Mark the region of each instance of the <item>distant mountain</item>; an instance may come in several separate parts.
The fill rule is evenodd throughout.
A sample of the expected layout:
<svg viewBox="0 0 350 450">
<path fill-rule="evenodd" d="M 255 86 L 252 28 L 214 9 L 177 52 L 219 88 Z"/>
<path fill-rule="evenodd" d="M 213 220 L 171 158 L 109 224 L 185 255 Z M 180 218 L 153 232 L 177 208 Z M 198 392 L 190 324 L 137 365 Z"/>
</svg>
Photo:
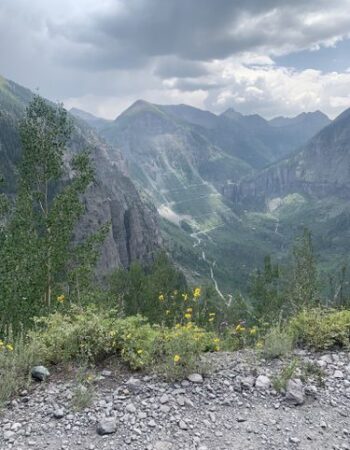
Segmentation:
<svg viewBox="0 0 350 450">
<path fill-rule="evenodd" d="M 75 117 L 84 121 L 90 126 L 95 129 L 99 130 L 107 126 L 108 126 L 108 124 L 112 122 L 112 121 L 94 116 L 93 114 L 86 112 L 77 108 L 71 108 L 69 112 Z"/>
<path fill-rule="evenodd" d="M 259 115 L 244 116 L 230 109 L 220 116 L 186 105 L 157 105 L 139 99 L 113 121 L 98 131 L 111 146 L 109 156 L 113 161 L 115 148 L 120 149 L 126 160 L 131 178 L 146 197 L 155 204 L 162 218 L 161 224 L 164 238 L 174 258 L 189 276 L 211 277 L 214 273 L 219 284 L 225 288 L 243 279 L 249 266 L 254 265 L 253 260 L 261 258 L 269 251 L 269 242 L 257 242 L 254 227 L 247 227 L 231 205 L 231 198 L 222 195 L 225 185 L 235 186 L 242 177 L 246 177 L 295 150 L 301 139 L 291 138 L 289 128 L 278 129 Z"/>
<path fill-rule="evenodd" d="M 319 198 L 330 195 L 336 195 L 340 197 L 347 197 L 350 193 L 350 109 L 348 109 L 317 134 L 294 155 L 260 172 L 238 184 L 236 194 L 240 202 L 249 197 L 255 197 L 268 198 L 272 196 L 284 195 L 293 192 L 309 194 Z"/>
<path fill-rule="evenodd" d="M 283 258 L 288 247 L 297 233 L 300 233 L 303 227 L 309 228 L 312 232 L 316 249 L 321 262 L 321 268 L 326 272 L 337 270 L 343 265 L 349 263 L 350 244 L 350 109 L 348 109 L 322 130 L 298 151 L 288 158 L 248 177 L 235 184 L 228 184 L 224 190 L 225 197 L 231 200 L 233 208 L 240 216 L 248 228 L 254 228 L 256 242 L 263 236 L 264 242 L 271 248 L 270 252 Z"/>
<path fill-rule="evenodd" d="M 89 188 L 84 198 L 87 214 L 80 223 L 76 235 L 82 235 L 92 232 L 104 223 L 111 222 L 111 230 L 102 248 L 102 253 L 100 263 L 100 270 L 107 271 L 121 265 L 128 267 L 132 261 L 138 260 L 146 261 L 151 259 L 159 247 L 160 238 L 157 215 L 153 206 L 142 202 L 139 195 L 126 171 L 125 161 L 119 151 L 113 150 L 113 161 L 109 158 L 110 148 L 84 121 L 72 118 L 74 122 L 74 129 L 66 158 L 70 159 L 74 153 L 89 148 L 96 175 L 96 183 Z M 15 194 L 16 188 L 16 166 L 21 156 L 21 147 L 18 132 L 18 124 L 25 111 L 26 106 L 33 96 L 30 91 L 8 80 L 0 77 L 0 170 L 5 178 L 5 191 L 10 194 Z"/>
<path fill-rule="evenodd" d="M 242 125 L 255 139 L 263 144 L 267 150 L 265 153 L 271 163 L 283 158 L 306 143 L 310 138 L 331 122 L 327 116 L 319 111 L 311 113 L 303 113 L 293 118 L 285 118 L 281 117 L 268 121 L 256 114 L 252 115 L 243 115 L 237 112 L 232 109 L 228 109 L 221 115 Z"/>
</svg>

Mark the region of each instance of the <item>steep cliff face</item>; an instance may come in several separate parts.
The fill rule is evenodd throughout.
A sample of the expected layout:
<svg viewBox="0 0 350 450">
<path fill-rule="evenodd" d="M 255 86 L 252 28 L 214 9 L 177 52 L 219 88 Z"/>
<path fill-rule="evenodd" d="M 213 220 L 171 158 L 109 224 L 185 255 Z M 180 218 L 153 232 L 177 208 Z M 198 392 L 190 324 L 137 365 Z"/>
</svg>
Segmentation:
<svg viewBox="0 0 350 450">
<path fill-rule="evenodd" d="M 318 198 L 334 195 L 340 198 L 348 198 L 350 194 L 350 109 L 344 112 L 333 122 L 323 129 L 298 152 L 291 157 L 276 164 L 236 184 L 228 184 L 224 189 L 224 194 L 236 203 L 249 203 L 253 202 L 263 207 L 267 200 L 274 197 L 281 197 L 291 193 L 302 193 Z"/>
<path fill-rule="evenodd" d="M 120 152 L 116 148 L 113 152 L 113 162 L 108 155 L 112 152 L 109 146 L 83 121 L 74 119 L 74 129 L 68 152 L 65 157 L 68 162 L 74 153 L 84 150 L 89 148 L 95 172 L 96 183 L 90 186 L 83 199 L 86 207 L 86 214 L 81 221 L 76 232 L 77 238 L 95 231 L 104 223 L 111 222 L 111 229 L 101 249 L 100 270 L 105 272 L 119 266 L 128 267 L 132 261 L 139 260 L 144 262 L 152 259 L 161 242 L 156 211 L 153 207 L 142 202 L 137 190 L 128 175 L 126 163 Z M 4 80 L 0 89 L 0 100 L 7 99 L 0 102 L 0 169 L 4 174 L 8 193 L 15 193 L 15 166 L 20 157 L 20 145 L 18 133 L 18 121 L 24 113 L 25 106 L 31 98 L 32 94 L 14 83 Z M 16 96 L 15 92 L 26 93 L 21 96 Z"/>
</svg>

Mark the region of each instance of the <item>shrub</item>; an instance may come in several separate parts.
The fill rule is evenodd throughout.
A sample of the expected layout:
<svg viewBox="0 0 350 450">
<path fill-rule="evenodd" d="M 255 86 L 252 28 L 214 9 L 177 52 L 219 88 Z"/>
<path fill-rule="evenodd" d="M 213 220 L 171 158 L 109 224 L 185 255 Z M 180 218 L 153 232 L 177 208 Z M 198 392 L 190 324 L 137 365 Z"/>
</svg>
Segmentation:
<svg viewBox="0 0 350 450">
<path fill-rule="evenodd" d="M 282 369 L 278 375 L 273 379 L 272 384 L 274 388 L 277 392 L 282 392 L 280 391 L 285 390 L 288 382 L 293 376 L 296 370 L 298 365 L 298 361 L 294 358 L 288 365 L 283 368 Z"/>
<path fill-rule="evenodd" d="M 58 364 L 63 362 L 74 361 L 86 363 L 94 363 L 108 356 L 117 355 L 134 370 L 142 369 L 159 373 L 170 378 L 182 376 L 198 367 L 201 352 L 208 351 L 218 351 L 220 347 L 220 339 L 213 333 L 196 326 L 193 322 L 187 320 L 186 325 L 177 324 L 173 327 L 167 327 L 163 325 L 152 325 L 144 318 L 140 316 L 132 316 L 125 318 L 116 318 L 109 312 L 99 310 L 95 307 L 81 308 L 74 307 L 64 314 L 56 312 L 47 317 L 35 320 L 39 328 L 29 334 L 30 342 L 35 342 L 38 348 L 37 357 L 37 362 Z"/>
<path fill-rule="evenodd" d="M 65 313 L 56 312 L 46 317 L 37 319 L 35 321 L 37 328 L 29 333 L 29 338 L 31 342 L 35 342 L 39 348 L 40 362 L 56 364 L 72 360 L 89 361 L 95 362 L 102 359 L 113 351 L 114 343 L 114 330 L 117 319 L 113 318 L 110 313 L 98 310 L 96 307 L 90 307 L 84 308 L 73 307 Z"/>
<path fill-rule="evenodd" d="M 281 326 L 277 326 L 270 329 L 265 336 L 263 341 L 262 348 L 263 355 L 267 358 L 271 359 L 280 357 L 285 355 L 289 353 L 293 348 L 293 335 L 287 330 L 282 330 Z"/>
<path fill-rule="evenodd" d="M 218 351 L 220 348 L 220 339 L 214 333 L 208 332 L 203 329 L 196 326 L 191 322 L 185 325 L 177 325 L 171 329 L 163 328 L 158 335 L 155 345 L 155 350 L 154 355 L 156 359 L 155 370 L 168 378 L 180 378 L 196 370 L 200 370 L 200 355 L 205 351 Z"/>
<path fill-rule="evenodd" d="M 294 336 L 297 344 L 307 346 L 317 350 L 326 350 L 334 348 L 349 348 L 350 344 L 350 310 L 339 310 L 319 308 L 308 310 L 303 310 L 290 321 L 290 329 Z"/>
</svg>

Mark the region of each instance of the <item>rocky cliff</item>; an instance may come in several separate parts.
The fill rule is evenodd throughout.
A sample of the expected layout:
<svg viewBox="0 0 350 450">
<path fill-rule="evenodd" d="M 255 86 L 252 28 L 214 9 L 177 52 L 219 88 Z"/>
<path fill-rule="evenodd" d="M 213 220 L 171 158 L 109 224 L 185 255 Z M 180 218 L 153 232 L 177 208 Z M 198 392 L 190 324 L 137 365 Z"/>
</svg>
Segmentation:
<svg viewBox="0 0 350 450">
<path fill-rule="evenodd" d="M 250 177 L 244 179 L 238 183 L 225 185 L 224 194 L 236 204 L 246 204 L 252 202 L 263 207 L 267 200 L 274 197 L 282 197 L 290 193 L 299 193 L 309 195 L 316 198 L 321 198 L 334 195 L 340 198 L 349 198 L 350 192 L 350 108 L 344 112 L 332 123 L 323 129 L 296 153 L 289 158 L 271 166 Z"/>
</svg>

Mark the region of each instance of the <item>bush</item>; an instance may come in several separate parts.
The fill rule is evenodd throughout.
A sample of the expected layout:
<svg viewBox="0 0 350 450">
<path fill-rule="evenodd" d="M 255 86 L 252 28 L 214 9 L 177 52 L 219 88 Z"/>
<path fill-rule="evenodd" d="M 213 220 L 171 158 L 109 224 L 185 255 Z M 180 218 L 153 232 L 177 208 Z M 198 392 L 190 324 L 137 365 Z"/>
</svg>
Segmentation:
<svg viewBox="0 0 350 450">
<path fill-rule="evenodd" d="M 270 329 L 265 336 L 263 341 L 262 348 L 263 355 L 267 358 L 272 359 L 280 357 L 285 355 L 292 351 L 293 347 L 293 336 L 289 330 L 282 330 L 281 326 L 277 326 Z"/>
<path fill-rule="evenodd" d="M 115 343 L 114 335 L 117 319 L 113 318 L 110 313 L 98 310 L 96 307 L 90 307 L 84 308 L 73 307 L 65 313 L 56 312 L 46 317 L 35 319 L 36 329 L 28 333 L 31 342 L 35 342 L 39 350 L 39 357 L 41 361 L 36 362 L 56 364 L 74 360 L 95 362 L 102 359 L 113 352 Z"/>
<path fill-rule="evenodd" d="M 132 316 L 125 318 L 116 318 L 109 312 L 99 310 L 95 307 L 81 308 L 74 307 L 64 314 L 56 312 L 45 318 L 37 319 L 36 323 L 41 327 L 29 334 L 30 342 L 35 343 L 38 349 L 36 362 L 56 364 L 71 361 L 78 361 L 82 363 L 94 363 L 112 355 L 118 355 L 134 370 L 142 369 L 159 373 L 170 378 L 182 376 L 198 367 L 201 352 L 208 351 L 218 351 L 220 347 L 220 339 L 213 333 L 198 327 L 188 320 L 185 325 L 177 324 L 173 327 L 168 327 L 161 325 L 152 325 L 144 318 L 140 316 Z"/>
<path fill-rule="evenodd" d="M 171 329 L 163 328 L 158 335 L 155 345 L 155 350 L 154 355 L 156 359 L 156 363 L 155 367 L 157 372 L 169 378 L 180 378 L 194 371 L 200 370 L 200 354 L 206 351 L 216 351 L 220 350 L 220 339 L 214 333 L 208 332 L 200 328 L 190 322 L 184 326 L 179 324 Z"/>
<path fill-rule="evenodd" d="M 316 308 L 311 310 L 303 310 L 290 321 L 290 329 L 294 336 L 296 343 L 300 345 L 304 345 L 312 348 L 316 350 L 327 350 L 335 348 L 349 348 L 350 344 L 350 310 L 340 310 L 320 308 Z"/>
</svg>

